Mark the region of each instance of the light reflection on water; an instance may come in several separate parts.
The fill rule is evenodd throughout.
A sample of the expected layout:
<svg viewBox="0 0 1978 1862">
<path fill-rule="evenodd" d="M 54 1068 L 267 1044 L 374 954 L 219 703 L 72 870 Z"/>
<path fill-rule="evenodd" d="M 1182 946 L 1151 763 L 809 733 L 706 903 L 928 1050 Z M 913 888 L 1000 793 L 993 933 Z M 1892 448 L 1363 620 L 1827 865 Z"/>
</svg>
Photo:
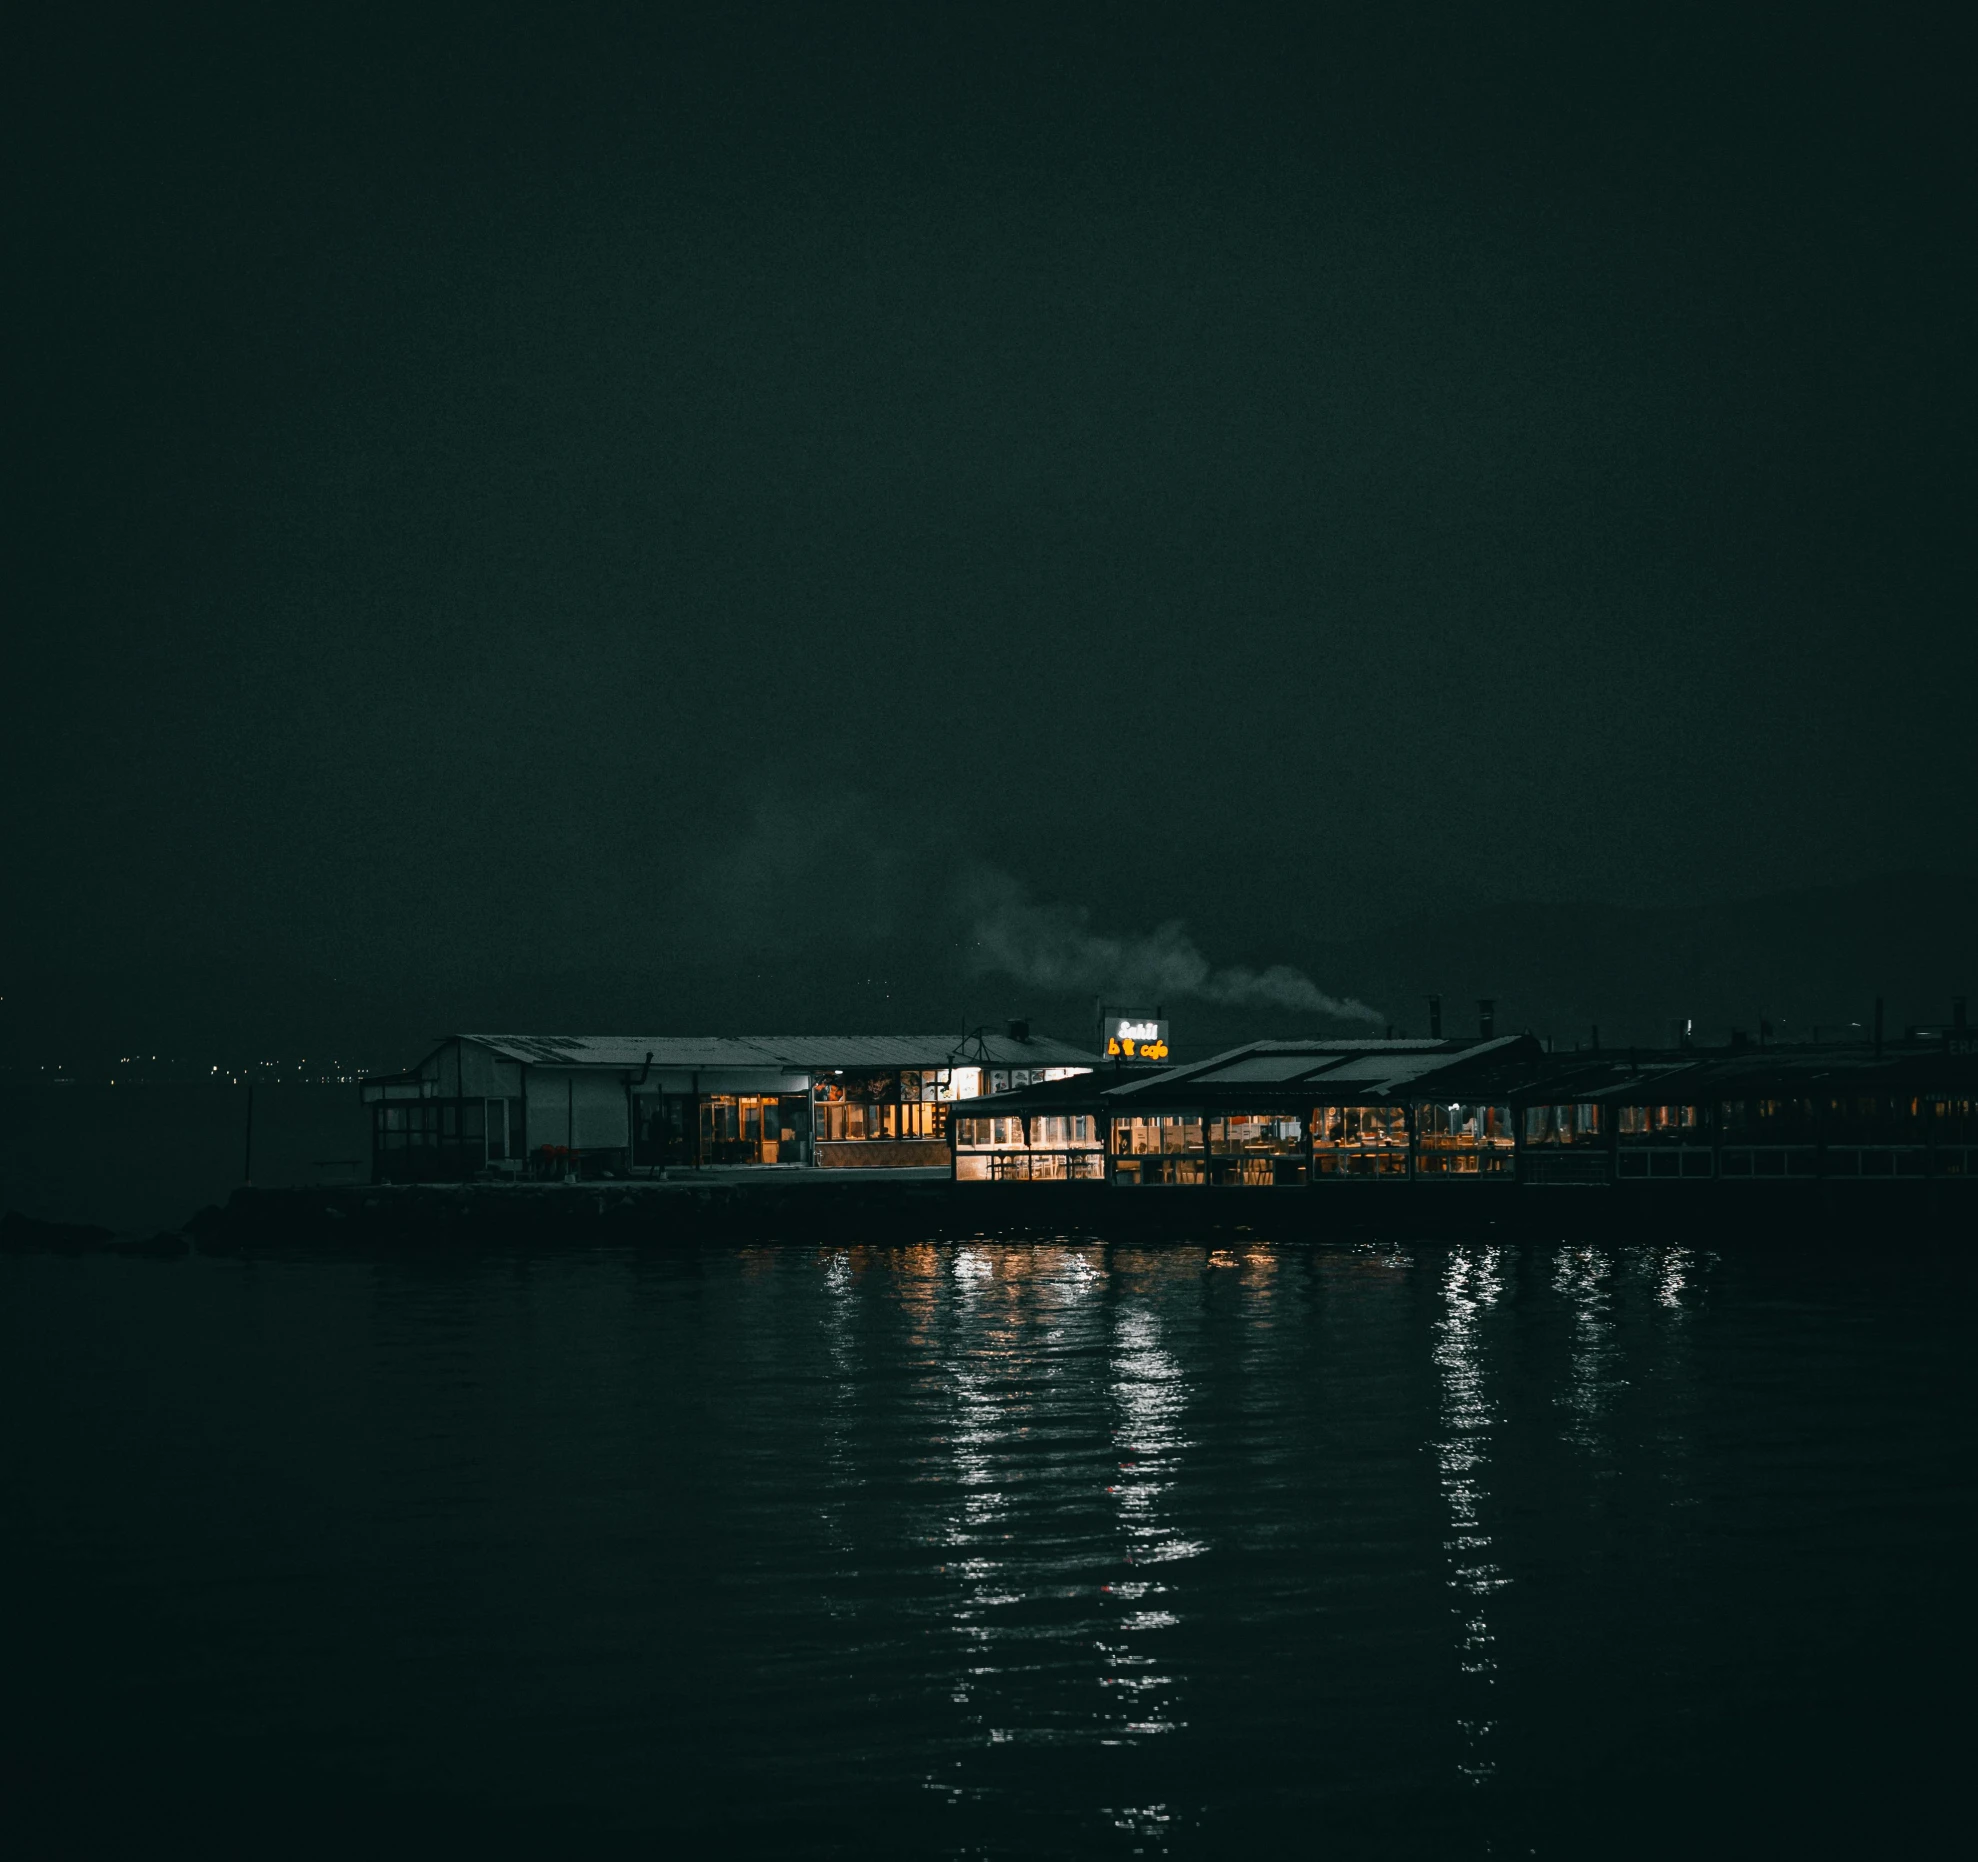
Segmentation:
<svg viewBox="0 0 1978 1862">
<path fill-rule="evenodd" d="M 1002 1587 L 1004 1532 L 1001 1525 L 1011 1503 L 1002 1486 L 1002 1455 L 1009 1423 L 1005 1408 L 1016 1408 L 995 1385 L 1002 1340 L 994 1310 L 994 1268 L 986 1250 L 963 1248 L 954 1253 L 951 1265 L 957 1335 L 946 1359 L 952 1406 L 949 1446 L 959 1501 L 949 1518 L 944 1539 L 959 1589 L 952 1620 L 977 1653 L 957 1674 L 952 1698 L 959 1706 L 972 1707 L 982 1684 L 1003 1674 L 1003 1663 L 994 1658 L 999 1637 L 994 1612 L 1021 1600 L 1019 1594 Z M 989 1726 L 988 1737 L 1000 1742 L 1013 1736 L 1009 1728 Z M 970 1723 L 984 1728 L 983 1715 L 971 1712 Z"/>
<path fill-rule="evenodd" d="M 1117 1741 L 1172 1732 L 1178 1724 L 1173 1678 L 1160 1660 L 1158 1634 L 1180 1622 L 1170 1567 L 1204 1549 L 1173 1517 L 1171 1497 L 1183 1454 L 1188 1393 L 1178 1362 L 1162 1345 L 1160 1319 L 1145 1293 L 1120 1295 L 1098 1249 L 983 1246 L 957 1248 L 948 1263 L 942 1372 L 948 1395 L 949 1502 L 940 1533 L 953 1629 L 970 1651 L 953 1676 L 950 1700 L 988 1743 Z M 1039 1503 L 1057 1504 L 1065 1478 L 1079 1482 L 1103 1477 L 1105 1507 L 1083 1532 L 1030 1532 Z M 1092 1439 L 1093 1406 L 1103 1406 L 1104 1446 Z"/>
<path fill-rule="evenodd" d="M 1444 1543 L 1457 1630 L 1455 1643 L 1459 1673 L 1457 1728 L 1461 1738 L 1460 1772 L 1473 1783 L 1485 1783 L 1497 1770 L 1491 1741 L 1496 1728 L 1498 1668 L 1488 1601 L 1511 1581 L 1494 1558 L 1486 1517 L 1493 1428 L 1501 1420 L 1491 1403 L 1482 1321 L 1504 1292 L 1505 1250 L 1497 1248 L 1452 1250 L 1442 1270 L 1443 1313 L 1436 1323 L 1433 1356 L 1441 1384 L 1441 1432 L 1435 1444 L 1448 1527 Z"/>
<path fill-rule="evenodd" d="M 1554 1287 L 1571 1311 L 1573 1332 L 1569 1379 L 1558 1400 L 1567 1413 L 1564 1438 L 1590 1456 L 1605 1457 L 1610 1445 L 1604 1424 L 1624 1380 L 1618 1375 L 1612 1305 L 1617 1259 L 1604 1250 L 1583 1246 L 1560 1250 L 1554 1269 Z"/>
<path fill-rule="evenodd" d="M 1176 1358 L 1163 1348 L 1159 1319 L 1152 1307 L 1139 1298 L 1120 1304 L 1114 1313 L 1110 1392 L 1118 1472 L 1108 1491 L 1114 1502 L 1125 1569 L 1102 1588 L 1118 1612 L 1115 1627 L 1097 1642 L 1107 1670 L 1101 1682 L 1120 1697 L 1107 1738 L 1150 1736 L 1174 1731 L 1179 1724 L 1179 1695 L 1174 1675 L 1164 1671 L 1159 1634 L 1178 1625 L 1176 1574 L 1167 1568 L 1200 1555 L 1206 1546 L 1179 1527 L 1172 1498 L 1188 1442 L 1185 1432 L 1188 1391 Z"/>
<path fill-rule="evenodd" d="M 1297 1846 L 1365 1854 L 1578 1853 L 1569 1809 L 1651 1779 L 1672 1805 L 1727 1752 L 1761 1751 L 1774 1778 L 1848 1734 L 1851 1766 L 1887 1726 L 1924 1751 L 1931 1731 L 1912 1714 L 1963 1606 L 1977 1446 L 1963 1332 L 1971 1288 L 1946 1267 L 1926 1299 L 1904 1280 L 1683 1246 L 1289 1247 L 1241 1237 L 1152 1248 L 1083 1241 L 756 1248 L 450 1263 L 0 1261 L 0 1550 L 24 1612 L 12 1667 L 51 1730 L 44 1771 L 112 1740 L 176 1780 L 261 1726 L 252 1767 L 314 1797 L 587 1817 L 615 1829 L 716 1831 L 771 1854 L 980 1853 L 1216 1854 Z"/>
<path fill-rule="evenodd" d="M 1655 1251 L 1656 1297 L 1659 1304 L 1672 1310 L 1681 1310 L 1684 1290 L 1696 1268 L 1690 1249 L 1680 1247 L 1670 1247 Z"/>
</svg>

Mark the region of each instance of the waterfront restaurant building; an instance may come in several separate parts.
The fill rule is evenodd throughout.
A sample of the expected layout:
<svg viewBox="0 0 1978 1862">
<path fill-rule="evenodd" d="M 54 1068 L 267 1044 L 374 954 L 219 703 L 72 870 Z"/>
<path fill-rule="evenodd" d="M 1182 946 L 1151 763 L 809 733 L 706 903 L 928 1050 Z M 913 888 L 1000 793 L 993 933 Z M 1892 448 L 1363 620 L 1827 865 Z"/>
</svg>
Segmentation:
<svg viewBox="0 0 1978 1862">
<path fill-rule="evenodd" d="M 950 1128 L 957 1181 L 986 1183 L 1088 1182 L 1126 1188 L 1213 1186 L 1256 1188 L 1421 1182 L 1578 1186 L 1734 1181 L 1945 1179 L 1978 1184 L 1978 1055 L 1960 1017 L 1948 1037 L 1898 1043 L 1555 1055 L 1529 1033 L 1486 1040 L 1262 1041 L 1189 1066 L 1124 1077 L 1105 1070 L 1007 1092 L 957 1110 Z"/>
<path fill-rule="evenodd" d="M 371 1077 L 361 1090 L 372 1116 L 373 1181 L 457 1181 L 485 1174 L 634 1177 L 721 1165 L 948 1168 L 950 1107 L 979 1096 L 1061 1081 L 1100 1064 L 1097 1055 L 1029 1031 L 1020 1021 L 1001 1034 L 922 1036 L 771 1036 L 727 1037 L 455 1035 L 404 1074 Z"/>
<path fill-rule="evenodd" d="M 1008 1093 L 956 1114 L 951 1131 L 958 1181 L 1105 1181 L 1121 1186 L 1291 1186 L 1327 1177 L 1394 1181 L 1414 1175 L 1508 1176 L 1513 1145 L 1510 1107 L 1484 1088 L 1543 1050 L 1530 1035 L 1481 1040 L 1429 1039 L 1260 1041 L 1190 1066 L 1124 1075 L 1107 1070 Z"/>
</svg>

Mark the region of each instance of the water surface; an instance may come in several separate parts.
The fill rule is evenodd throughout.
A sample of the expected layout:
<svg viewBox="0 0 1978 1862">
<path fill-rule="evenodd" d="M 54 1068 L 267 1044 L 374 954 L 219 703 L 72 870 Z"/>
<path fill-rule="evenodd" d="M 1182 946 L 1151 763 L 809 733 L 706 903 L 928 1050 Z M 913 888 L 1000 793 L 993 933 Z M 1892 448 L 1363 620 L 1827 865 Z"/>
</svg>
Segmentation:
<svg viewBox="0 0 1978 1862">
<path fill-rule="evenodd" d="M 1207 1855 L 1263 1844 L 1342 1856 L 1838 1852 L 1935 1836 L 1962 1780 L 1972 1721 L 1973 1271 L 1961 1257 L 1877 1234 L 1848 1249 L 1646 1247 L 974 1244 L 872 1249 L 784 1245 L 351 1259 L 0 1259 L 0 1567 L 7 1581 L 14 1815 L 41 1842 L 200 1841 L 335 1850 L 394 1837 L 645 1853 Z"/>
</svg>

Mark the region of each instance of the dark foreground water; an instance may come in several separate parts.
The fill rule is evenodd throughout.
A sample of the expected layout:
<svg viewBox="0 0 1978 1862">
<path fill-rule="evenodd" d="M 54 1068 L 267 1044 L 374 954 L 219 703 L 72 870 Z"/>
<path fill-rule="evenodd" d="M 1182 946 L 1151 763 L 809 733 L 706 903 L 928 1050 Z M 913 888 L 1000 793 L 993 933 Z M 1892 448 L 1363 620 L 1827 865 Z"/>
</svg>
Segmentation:
<svg viewBox="0 0 1978 1862">
<path fill-rule="evenodd" d="M 1810 1254 L 1651 1248 L 968 1245 L 862 1250 L 804 1246 L 376 1260 L 0 1259 L 0 1575 L 5 1579 L 6 1823 L 31 1853 L 176 1848 L 778 1854 L 1864 1855 L 1967 1840 L 1974 1648 L 1973 1269 L 1880 1233 Z"/>
</svg>

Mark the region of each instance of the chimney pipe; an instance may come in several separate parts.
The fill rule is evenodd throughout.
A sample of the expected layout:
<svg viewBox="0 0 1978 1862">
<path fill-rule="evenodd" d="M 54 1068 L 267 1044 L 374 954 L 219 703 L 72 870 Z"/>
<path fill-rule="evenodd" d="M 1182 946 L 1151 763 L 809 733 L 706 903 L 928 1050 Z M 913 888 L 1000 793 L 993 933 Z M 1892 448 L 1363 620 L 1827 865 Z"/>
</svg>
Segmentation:
<svg viewBox="0 0 1978 1862">
<path fill-rule="evenodd" d="M 1430 995 L 1428 999 L 1429 1033 L 1431 1039 L 1440 1040 L 1442 1036 L 1442 1000 L 1440 995 Z"/>
<path fill-rule="evenodd" d="M 1877 1059 L 1881 1059 L 1883 1052 L 1884 1009 L 1884 998 L 1877 995 L 1874 1006 L 1874 1052 Z"/>
<path fill-rule="evenodd" d="M 1479 998 L 1478 1005 L 1480 1039 L 1489 1040 L 1494 1038 L 1494 1018 L 1495 1000 L 1490 998 Z"/>
</svg>

